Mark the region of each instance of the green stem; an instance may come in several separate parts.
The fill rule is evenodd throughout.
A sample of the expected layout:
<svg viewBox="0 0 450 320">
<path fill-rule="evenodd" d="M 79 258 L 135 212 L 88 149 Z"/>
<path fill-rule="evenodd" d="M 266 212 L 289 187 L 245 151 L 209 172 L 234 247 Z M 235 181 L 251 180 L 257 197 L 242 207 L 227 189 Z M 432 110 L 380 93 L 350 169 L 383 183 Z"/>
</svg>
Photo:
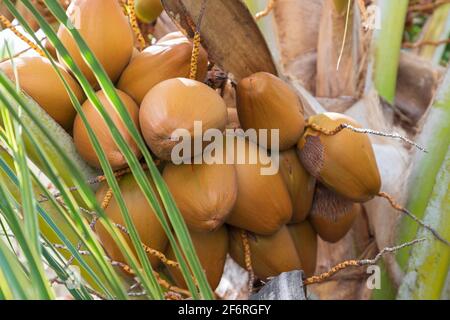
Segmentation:
<svg viewBox="0 0 450 320">
<path fill-rule="evenodd" d="M 412 249 L 409 260 L 407 271 L 403 282 L 399 289 L 398 299 L 439 299 L 443 293 L 450 265 L 450 247 L 437 240 L 430 237 L 426 243 L 419 245 Z M 437 231 L 445 238 L 450 239 L 450 152 L 449 150 L 445 161 L 437 177 L 436 182 L 425 213 L 425 220 L 430 222 Z M 419 231 L 418 237 L 430 236 L 425 230 Z"/>
<path fill-rule="evenodd" d="M 381 17 L 381 28 L 375 32 L 375 51 L 374 80 L 375 86 L 381 96 L 390 103 L 394 103 L 397 81 L 397 77 L 400 54 L 404 28 L 408 5 L 408 0 L 378 0 L 377 4 L 380 9 Z"/>
<path fill-rule="evenodd" d="M 431 224 L 444 238 L 450 239 L 450 211 L 449 207 L 450 161 L 449 147 L 450 143 L 450 87 L 450 70 L 449 68 L 438 92 L 436 99 L 428 114 L 422 131 L 417 142 L 426 146 L 429 152 L 425 154 L 417 153 L 412 161 L 414 165 L 409 181 L 410 190 L 407 208 L 420 218 Z M 409 297 L 427 299 L 439 298 L 445 283 L 448 269 L 450 265 L 450 248 L 444 245 L 432 237 L 426 245 L 419 246 L 410 253 L 402 252 L 398 254 L 398 262 L 402 268 L 408 267 L 407 276 L 400 290 L 399 298 Z M 418 226 L 405 218 L 399 231 L 399 241 L 407 241 L 417 236 Z"/>
<path fill-rule="evenodd" d="M 450 4 L 446 4 L 441 6 L 436 9 L 424 28 L 423 35 L 421 38 L 421 41 L 437 41 L 444 40 L 449 37 L 450 29 Z M 436 46 L 434 45 L 426 45 L 421 47 L 419 51 L 419 55 L 424 58 L 432 61 L 435 65 L 439 64 L 441 60 L 445 50 L 445 45 Z"/>
<path fill-rule="evenodd" d="M 413 166 L 409 180 L 407 208 L 419 218 L 430 224 L 446 239 L 450 239 L 450 231 L 448 227 L 450 223 L 448 199 L 448 193 L 449 179 L 447 173 L 449 169 L 448 160 L 448 153 L 450 141 L 450 94 L 450 68 L 441 85 L 435 100 L 427 113 L 422 130 L 416 142 L 427 147 L 428 153 L 417 152 L 412 160 Z M 426 299 L 438 298 L 446 280 L 449 266 L 448 247 L 443 247 L 442 243 L 431 237 L 429 233 L 422 230 L 418 234 L 419 226 L 410 219 L 403 219 L 399 228 L 397 238 L 397 243 L 407 242 L 425 235 L 429 238 L 428 242 L 410 250 L 400 251 L 396 256 L 399 266 L 406 272 L 406 276 L 398 294 L 388 279 L 387 272 L 382 272 L 382 282 L 384 286 L 379 290 L 373 292 L 373 299 L 394 299 L 396 296 L 401 299 L 420 297 Z"/>
</svg>

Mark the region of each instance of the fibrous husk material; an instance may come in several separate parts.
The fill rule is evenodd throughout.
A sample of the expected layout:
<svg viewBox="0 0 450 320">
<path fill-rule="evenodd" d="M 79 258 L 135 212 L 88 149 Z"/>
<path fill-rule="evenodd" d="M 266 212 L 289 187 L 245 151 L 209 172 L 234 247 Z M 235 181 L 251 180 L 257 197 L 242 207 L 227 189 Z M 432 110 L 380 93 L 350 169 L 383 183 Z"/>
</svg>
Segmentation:
<svg viewBox="0 0 450 320">
<path fill-rule="evenodd" d="M 211 60 L 223 70 L 231 73 L 233 78 L 237 81 L 254 73 L 264 71 L 277 75 L 277 71 L 268 47 L 252 15 L 244 3 L 239 0 L 228 0 L 226 1 L 207 1 L 200 27 L 202 44 L 208 52 Z M 161 0 L 168 14 L 184 33 L 193 38 L 199 18 L 203 1 L 193 0 Z"/>
<path fill-rule="evenodd" d="M 330 1 L 324 1 L 320 23 L 317 56 L 317 65 L 316 96 L 321 97 L 335 98 L 342 96 L 357 96 L 357 92 L 360 68 L 359 64 L 361 52 L 361 35 L 362 29 L 360 24 L 358 8 L 356 2 L 350 5 L 350 13 L 347 20 L 347 3 L 351 0 L 343 1 Z M 337 6 L 338 2 L 342 6 Z M 345 29 L 346 25 L 347 21 L 347 30 Z M 343 41 L 344 46 L 342 51 Z"/>
<path fill-rule="evenodd" d="M 365 202 L 371 199 L 380 193 L 381 182 L 376 160 L 373 150 L 371 142 L 367 135 L 354 132 L 349 129 L 345 129 L 333 135 L 329 135 L 323 134 L 312 128 L 307 128 L 298 145 L 300 159 L 306 170 L 328 188 L 333 191 L 346 198 L 355 202 Z M 334 113 L 326 113 L 308 118 L 309 123 L 317 125 L 323 129 L 332 131 L 342 124 L 347 124 L 357 128 L 362 128 L 355 120 L 342 114 Z"/>
<path fill-rule="evenodd" d="M 319 184 L 316 189 L 314 197 L 314 200 L 309 218 L 309 220 L 312 226 L 322 239 L 328 242 L 335 243 L 344 237 L 351 228 L 357 215 L 361 213 L 362 208 L 360 204 L 356 204 L 329 190 Z"/>
<path fill-rule="evenodd" d="M 281 58 L 280 62 L 284 73 L 287 73 L 296 78 L 305 88 L 311 92 L 315 92 L 315 83 L 317 59 L 317 49 L 320 19 L 322 12 L 323 0 L 276 0 L 273 12 Z"/>
<path fill-rule="evenodd" d="M 402 51 L 400 58 L 399 71 L 397 81 L 397 88 L 395 101 L 395 105 L 407 116 L 415 123 L 417 123 L 430 105 L 435 94 L 440 80 L 443 74 L 444 68 L 435 66 L 430 62 L 410 53 Z"/>
</svg>

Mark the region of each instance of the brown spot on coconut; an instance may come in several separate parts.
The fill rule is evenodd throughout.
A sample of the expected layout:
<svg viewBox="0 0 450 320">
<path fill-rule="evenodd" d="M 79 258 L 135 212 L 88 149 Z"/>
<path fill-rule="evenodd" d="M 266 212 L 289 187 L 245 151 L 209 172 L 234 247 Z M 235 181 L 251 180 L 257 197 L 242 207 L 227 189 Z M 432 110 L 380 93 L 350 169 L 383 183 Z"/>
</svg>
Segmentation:
<svg viewBox="0 0 450 320">
<path fill-rule="evenodd" d="M 297 146 L 299 153 L 300 159 L 306 170 L 328 188 L 346 198 L 355 202 L 365 202 L 370 200 L 379 193 L 381 186 L 381 180 L 371 142 L 366 134 L 357 133 L 347 129 L 342 130 L 336 133 L 332 132 L 342 124 L 349 124 L 356 128 L 361 128 L 356 121 L 344 115 L 335 113 L 325 113 L 308 118 L 308 127 Z"/>
</svg>

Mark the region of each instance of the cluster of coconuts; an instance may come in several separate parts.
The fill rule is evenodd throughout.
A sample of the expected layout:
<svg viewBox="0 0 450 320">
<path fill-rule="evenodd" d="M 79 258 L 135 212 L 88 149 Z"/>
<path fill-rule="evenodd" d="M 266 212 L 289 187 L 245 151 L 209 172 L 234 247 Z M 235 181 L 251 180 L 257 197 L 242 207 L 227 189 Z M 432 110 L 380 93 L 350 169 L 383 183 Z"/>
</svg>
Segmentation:
<svg viewBox="0 0 450 320">
<path fill-rule="evenodd" d="M 135 39 L 127 18 L 117 0 L 73 0 L 67 11 L 68 16 L 77 20 L 79 31 L 115 85 L 119 96 L 155 158 L 162 160 L 161 173 L 188 227 L 199 258 L 212 288 L 216 288 L 222 276 L 227 254 L 245 268 L 245 258 L 241 230 L 247 231 L 254 274 L 261 280 L 292 270 L 304 270 L 307 276 L 314 273 L 317 253 L 317 234 L 326 241 L 335 242 L 345 236 L 362 208 L 361 204 L 378 194 L 381 182 L 371 143 L 367 136 L 344 130 L 334 135 L 328 135 L 313 129 L 311 124 L 330 131 L 343 123 L 358 127 L 356 121 L 341 114 L 327 113 L 310 117 L 306 127 L 302 104 L 295 92 L 282 80 L 271 74 L 260 72 L 241 80 L 236 87 L 236 109 L 230 108 L 218 92 L 203 83 L 208 72 L 208 54 L 203 48 L 199 54 L 197 80 L 188 79 L 193 44 L 180 33 L 169 34 L 141 52 L 134 49 Z M 233 149 L 244 146 L 246 157 L 256 159 L 256 163 L 232 164 L 172 164 L 171 154 L 177 143 L 170 138 L 176 129 L 185 129 L 195 138 L 194 121 L 202 121 L 203 130 L 217 129 L 225 133 L 225 128 L 260 129 L 279 129 L 280 170 L 274 175 L 262 175 L 261 170 L 267 163 L 273 141 L 262 144 L 240 136 L 232 142 Z M 100 163 L 88 138 L 84 124 L 76 113 L 61 81 L 48 60 L 42 57 L 14 58 L 21 88 L 73 136 L 76 147 L 82 157 L 93 167 L 100 168 Z M 128 173 L 118 182 L 128 210 L 144 244 L 163 253 L 170 259 L 175 258 L 163 229 L 132 175 Z M 58 68 L 75 94 L 113 169 L 124 169 L 127 164 L 99 113 L 85 96 L 82 89 L 61 59 Z M 65 28 L 59 27 L 58 36 L 97 93 L 98 97 L 137 157 L 141 156 L 139 149 L 82 57 L 74 41 Z M 98 223 L 96 231 L 107 253 L 113 260 L 125 262 L 124 257 L 106 230 Z M 125 225 L 116 201 L 113 197 L 104 211 L 116 224 Z M 176 285 L 186 287 L 183 278 L 176 268 L 166 267 Z M 1 71 L 15 81 L 12 63 L 8 61 L 0 64 Z M 98 201 L 102 202 L 109 188 L 107 184 L 102 184 L 97 192 Z M 156 257 L 148 255 L 154 268 L 164 268 Z M 231 152 L 227 147 L 224 156 Z"/>
</svg>

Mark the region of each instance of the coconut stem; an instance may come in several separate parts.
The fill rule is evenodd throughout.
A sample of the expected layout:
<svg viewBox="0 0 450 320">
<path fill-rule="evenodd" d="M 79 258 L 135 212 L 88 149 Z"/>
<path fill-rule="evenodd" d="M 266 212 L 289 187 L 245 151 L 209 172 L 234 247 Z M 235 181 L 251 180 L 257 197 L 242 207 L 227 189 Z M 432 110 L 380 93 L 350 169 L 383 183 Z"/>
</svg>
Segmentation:
<svg viewBox="0 0 450 320">
<path fill-rule="evenodd" d="M 249 274 L 248 287 L 249 293 L 250 295 L 253 291 L 253 285 L 255 278 L 255 277 L 252 265 L 251 252 L 248 237 L 247 231 L 243 230 L 242 229 L 240 233 L 244 250 L 245 267 Z"/>
<path fill-rule="evenodd" d="M 431 232 L 434 236 L 434 237 L 448 246 L 450 246 L 450 242 L 442 237 L 435 229 L 418 218 L 408 210 L 397 203 L 396 202 L 393 198 L 393 197 L 386 193 L 382 192 L 381 192 L 377 195 L 380 197 L 387 199 L 393 208 L 403 213 L 408 216 L 424 228 Z"/>
<path fill-rule="evenodd" d="M 313 276 L 308 278 L 303 281 L 303 285 L 305 286 L 322 282 L 330 278 L 339 272 L 350 267 L 357 267 L 377 264 L 384 254 L 388 253 L 392 253 L 402 249 L 406 247 L 412 246 L 418 243 L 422 242 L 426 240 L 425 238 L 421 238 L 412 241 L 398 246 L 389 248 L 385 248 L 377 254 L 374 259 L 354 260 L 349 260 L 342 262 L 330 269 L 330 270 L 319 275 Z"/>
<path fill-rule="evenodd" d="M 191 297 L 191 293 L 188 291 L 172 285 L 167 281 L 161 278 L 161 277 L 158 272 L 154 271 L 153 272 L 153 273 L 157 280 L 160 285 L 170 292 L 174 292 L 182 295 L 187 297 Z M 117 261 L 110 261 L 113 266 L 121 268 L 123 271 L 131 276 L 134 276 L 134 272 L 131 268 L 131 267 L 124 263 Z"/>
<path fill-rule="evenodd" d="M 269 0 L 269 3 L 268 3 L 266 8 L 263 11 L 256 13 L 255 18 L 256 20 L 260 20 L 260 19 L 269 15 L 273 10 L 275 6 L 275 0 Z"/>
<path fill-rule="evenodd" d="M 203 0 L 202 3 L 197 23 L 195 27 L 195 31 L 193 41 L 193 48 L 191 57 L 189 78 L 193 80 L 197 79 L 198 60 L 200 51 L 201 41 L 200 28 L 204 13 L 206 9 L 206 4 L 207 0 Z"/>
<path fill-rule="evenodd" d="M 424 152 L 427 153 L 426 149 L 413 141 L 397 133 L 386 133 L 370 129 L 360 128 L 356 128 L 351 125 L 343 123 L 331 130 L 323 128 L 316 124 L 308 122 L 306 125 L 307 128 L 310 128 L 323 134 L 328 136 L 332 136 L 337 134 L 343 130 L 348 129 L 356 133 L 367 134 L 385 137 L 389 138 L 398 139 L 410 145 L 411 145 Z"/>
<path fill-rule="evenodd" d="M 193 47 L 191 59 L 190 68 L 190 73 L 189 78 L 193 80 L 195 80 L 197 76 L 198 62 L 198 58 L 199 56 L 201 39 L 200 34 L 198 31 L 196 31 L 193 40 Z"/>
<path fill-rule="evenodd" d="M 135 9 L 135 5 L 134 0 L 128 0 L 127 3 L 127 11 L 131 26 L 139 43 L 139 48 L 141 52 L 145 47 L 146 45 L 146 42 L 140 30 L 137 20 Z"/>
<path fill-rule="evenodd" d="M 141 243 L 146 253 L 155 257 L 159 259 L 163 263 L 168 266 L 177 268 L 179 269 L 180 267 L 178 262 L 170 260 L 161 252 L 155 249 L 149 247 L 143 243 Z M 104 210 L 107 208 L 113 196 L 113 192 L 112 188 L 109 188 L 104 197 L 101 204 L 101 208 Z M 130 237 L 129 233 L 125 226 L 115 223 L 114 222 L 114 226 L 118 228 L 121 232 Z M 91 223 L 91 228 L 93 229 L 98 219 L 96 215 Z M 120 178 L 118 176 L 118 181 Z"/>
<path fill-rule="evenodd" d="M 41 56 L 46 57 L 45 53 L 33 42 L 30 40 L 13 26 L 11 22 L 3 15 L 0 15 L 0 20 L 1 24 L 5 26 L 5 28 L 6 28 L 10 29 L 13 33 Z"/>
<path fill-rule="evenodd" d="M 175 261 L 170 260 L 161 252 L 155 249 L 151 248 L 144 244 L 142 244 L 143 247 L 145 252 L 159 259 L 161 262 L 170 267 L 174 267 L 180 269 L 179 263 Z M 119 224 L 114 224 L 114 226 L 118 228 L 121 231 L 129 237 L 129 233 L 127 229 L 123 226 Z"/>
<path fill-rule="evenodd" d="M 107 208 L 113 196 L 113 192 L 112 188 L 109 188 L 101 204 L 101 207 L 104 211 Z"/>
</svg>

